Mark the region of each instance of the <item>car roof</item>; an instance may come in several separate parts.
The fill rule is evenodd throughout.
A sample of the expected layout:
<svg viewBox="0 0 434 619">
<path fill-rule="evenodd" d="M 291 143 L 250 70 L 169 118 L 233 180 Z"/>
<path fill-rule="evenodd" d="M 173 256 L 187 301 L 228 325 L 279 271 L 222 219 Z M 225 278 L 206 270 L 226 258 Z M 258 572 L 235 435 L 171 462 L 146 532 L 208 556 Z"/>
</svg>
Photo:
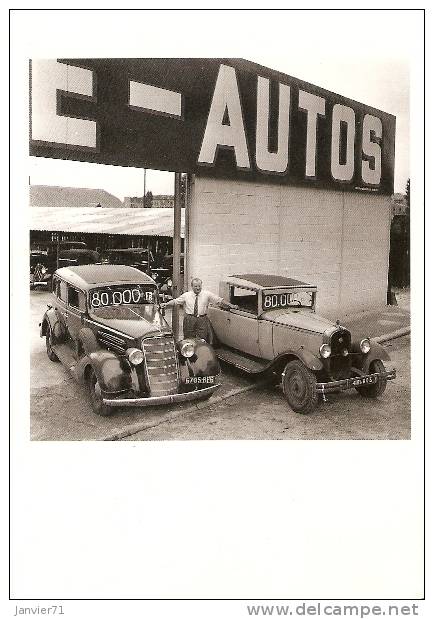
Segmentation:
<svg viewBox="0 0 434 619">
<path fill-rule="evenodd" d="M 148 248 L 123 248 L 121 249 L 110 249 L 106 250 L 106 253 L 139 253 L 148 252 Z"/>
<path fill-rule="evenodd" d="M 92 250 L 88 248 L 66 248 L 68 249 L 63 248 L 61 251 L 62 254 L 68 253 L 66 254 L 71 255 L 79 255 L 79 256 L 83 255 L 83 256 L 91 254 L 97 254 L 99 253 L 94 250 Z"/>
<path fill-rule="evenodd" d="M 124 265 L 98 264 L 74 266 L 60 268 L 56 272 L 59 276 L 71 283 L 83 289 L 88 289 L 97 286 L 116 284 L 136 283 L 145 284 L 155 284 L 154 280 L 144 273 L 136 268 Z"/>
<path fill-rule="evenodd" d="M 57 241 L 50 241 L 38 243 L 40 245 L 52 246 L 54 247 L 58 245 L 62 246 L 75 245 L 79 245 L 85 247 L 87 247 L 87 243 L 83 241 L 66 241 L 60 240 L 59 242 Z"/>
<path fill-rule="evenodd" d="M 227 277 L 225 281 L 232 284 L 257 290 L 262 290 L 280 288 L 308 288 L 312 290 L 317 290 L 317 286 L 299 280 L 278 275 L 266 274 L 238 274 Z"/>
</svg>

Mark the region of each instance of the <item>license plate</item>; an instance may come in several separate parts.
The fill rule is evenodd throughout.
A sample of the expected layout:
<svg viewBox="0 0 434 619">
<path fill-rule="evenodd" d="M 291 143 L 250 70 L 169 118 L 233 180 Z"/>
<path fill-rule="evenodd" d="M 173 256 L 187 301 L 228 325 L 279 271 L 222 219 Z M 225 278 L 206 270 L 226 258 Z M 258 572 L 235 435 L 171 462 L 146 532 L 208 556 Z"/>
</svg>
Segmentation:
<svg viewBox="0 0 434 619">
<path fill-rule="evenodd" d="M 355 378 L 353 382 L 353 386 L 358 386 L 370 384 L 374 384 L 378 381 L 378 376 L 374 375 L 370 376 L 367 376 L 359 378 Z"/>
<path fill-rule="evenodd" d="M 191 377 L 187 377 L 185 381 L 187 383 L 185 384 L 204 385 L 211 385 L 215 384 L 216 377 L 214 376 L 195 376 Z"/>
</svg>

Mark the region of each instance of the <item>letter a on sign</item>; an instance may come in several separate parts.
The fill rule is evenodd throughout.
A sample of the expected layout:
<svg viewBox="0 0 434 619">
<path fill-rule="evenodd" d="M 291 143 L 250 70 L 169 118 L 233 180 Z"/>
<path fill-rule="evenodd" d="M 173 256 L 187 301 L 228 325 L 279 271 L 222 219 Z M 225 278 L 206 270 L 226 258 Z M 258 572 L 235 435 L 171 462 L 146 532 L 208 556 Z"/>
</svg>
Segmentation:
<svg viewBox="0 0 434 619">
<path fill-rule="evenodd" d="M 218 146 L 234 147 L 237 168 L 250 168 L 250 164 L 237 80 L 235 68 L 221 64 L 219 71 L 211 105 L 200 152 L 198 159 L 198 164 L 214 164 Z M 226 111 L 229 119 L 229 124 L 223 124 Z"/>
</svg>

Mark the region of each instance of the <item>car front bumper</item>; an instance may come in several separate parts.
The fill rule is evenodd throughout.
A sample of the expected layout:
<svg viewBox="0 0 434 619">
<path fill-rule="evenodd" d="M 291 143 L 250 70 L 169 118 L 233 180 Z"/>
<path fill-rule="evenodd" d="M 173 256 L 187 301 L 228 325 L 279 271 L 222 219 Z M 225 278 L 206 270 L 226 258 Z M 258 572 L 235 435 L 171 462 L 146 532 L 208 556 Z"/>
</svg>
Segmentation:
<svg viewBox="0 0 434 619">
<path fill-rule="evenodd" d="M 172 404 L 193 401 L 203 399 L 209 396 L 222 385 L 218 384 L 215 384 L 207 387 L 188 392 L 162 396 L 138 398 L 124 398 L 112 399 L 104 397 L 102 403 L 110 407 L 146 407 L 156 405 Z"/>
<path fill-rule="evenodd" d="M 392 380 L 396 378 L 396 370 L 393 369 L 389 371 L 379 373 L 375 373 L 353 377 L 337 381 L 333 381 L 320 383 L 316 383 L 316 389 L 317 393 L 323 394 L 342 391 L 360 386 L 368 386 L 377 383 L 381 379 Z"/>
</svg>

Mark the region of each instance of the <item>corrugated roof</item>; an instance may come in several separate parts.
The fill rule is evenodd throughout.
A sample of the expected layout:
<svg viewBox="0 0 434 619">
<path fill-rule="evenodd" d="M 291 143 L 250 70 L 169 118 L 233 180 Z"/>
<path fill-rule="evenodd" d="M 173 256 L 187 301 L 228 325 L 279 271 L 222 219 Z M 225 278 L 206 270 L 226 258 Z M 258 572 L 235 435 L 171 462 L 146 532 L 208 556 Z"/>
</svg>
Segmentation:
<svg viewBox="0 0 434 619">
<path fill-rule="evenodd" d="M 96 208 L 88 207 L 80 208 L 58 207 L 29 208 L 30 220 L 30 229 L 37 231 L 51 231 L 108 234 L 139 236 L 158 236 L 173 237 L 173 223 L 174 211 L 170 208 L 151 208 L 147 209 L 117 208 Z M 181 236 L 184 237 L 184 209 L 182 209 L 181 218 Z"/>
<path fill-rule="evenodd" d="M 98 205 L 103 208 L 120 208 L 124 204 L 117 197 L 102 189 L 81 188 L 57 186 L 35 185 L 30 185 L 30 206 L 35 207 L 72 207 L 76 208 L 85 207 L 98 207 Z"/>
</svg>

